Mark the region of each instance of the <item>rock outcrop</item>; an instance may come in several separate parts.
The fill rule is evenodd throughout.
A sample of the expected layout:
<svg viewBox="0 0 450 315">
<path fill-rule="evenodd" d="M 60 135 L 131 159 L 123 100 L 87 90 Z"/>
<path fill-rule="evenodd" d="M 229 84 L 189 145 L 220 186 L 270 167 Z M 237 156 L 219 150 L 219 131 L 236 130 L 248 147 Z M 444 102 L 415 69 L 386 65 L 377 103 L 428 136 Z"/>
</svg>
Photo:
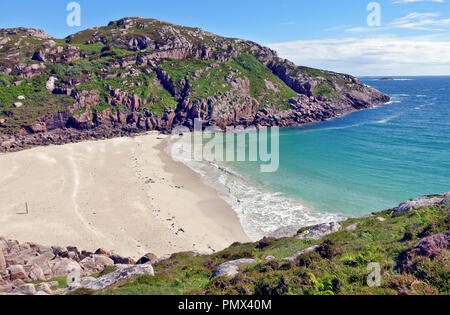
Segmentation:
<svg viewBox="0 0 450 315">
<path fill-rule="evenodd" d="M 37 145 L 50 144 L 39 137 L 59 137 L 55 144 L 76 141 L 81 135 L 88 134 L 95 138 L 157 130 L 168 133 L 176 126 L 185 126 L 192 129 L 194 119 L 203 119 L 205 127 L 213 125 L 223 128 L 227 126 L 292 126 L 331 118 L 388 101 L 389 97 L 380 92 L 361 84 L 358 79 L 348 75 L 298 66 L 277 56 L 275 51 L 250 41 L 221 37 L 200 29 L 184 27 L 157 20 L 138 18 L 125 18 L 111 23 L 106 27 L 97 27 L 68 36 L 65 43 L 54 41 L 42 31 L 22 28 L 0 30 L 0 72 L 5 74 L 0 82 L 0 89 L 7 89 L 16 84 L 30 84 L 29 96 L 20 104 L 0 104 L 0 134 L 6 134 L 0 141 L 0 151 L 14 151 Z M 25 109 L 50 104 L 39 111 L 27 111 L 29 115 L 23 125 L 14 122 L 23 118 L 25 111 L 18 110 L 21 106 Z M 43 97 L 41 102 L 31 95 L 37 92 Z"/>
<path fill-rule="evenodd" d="M 394 210 L 394 212 L 409 212 L 413 210 L 417 209 L 421 207 L 428 207 L 440 204 L 450 204 L 450 192 L 445 193 L 447 194 L 441 195 L 426 195 L 419 198 L 406 201 L 402 203 L 397 207 Z"/>
<path fill-rule="evenodd" d="M 80 286 L 87 289 L 96 290 L 100 290 L 104 289 L 121 281 L 127 280 L 133 277 L 144 275 L 149 275 L 154 276 L 154 271 L 152 266 L 148 264 L 143 265 L 137 265 L 125 267 L 101 277 L 88 283 L 86 286 Z"/>
<path fill-rule="evenodd" d="M 99 249 L 95 254 L 84 250 L 80 251 L 76 247 L 70 246 L 65 248 L 44 246 L 36 243 L 21 243 L 0 237 L 0 294 L 4 293 L 23 294 L 33 294 L 41 292 L 50 293 L 47 287 L 36 288 L 28 282 L 37 281 L 50 281 L 52 278 L 64 276 L 77 275 L 85 277 L 96 273 L 103 270 L 109 266 L 113 266 L 123 268 L 129 266 L 134 265 L 134 261 L 130 258 L 122 257 Z M 148 264 L 146 268 L 151 268 L 152 266 Z M 46 283 L 49 287 L 53 286 Z"/>
<path fill-rule="evenodd" d="M 232 277 L 238 274 L 241 266 L 250 264 L 258 262 L 254 259 L 251 259 L 247 258 L 245 259 L 240 259 L 232 261 L 229 261 L 219 265 L 214 272 L 211 277 L 212 278 L 223 276 L 230 277 Z"/>
<path fill-rule="evenodd" d="M 297 236 L 296 238 L 302 240 L 319 240 L 323 238 L 324 236 L 337 232 L 342 229 L 342 227 L 339 223 L 333 222 L 329 223 L 327 223 L 316 225 L 312 227 L 306 231 Z"/>
</svg>

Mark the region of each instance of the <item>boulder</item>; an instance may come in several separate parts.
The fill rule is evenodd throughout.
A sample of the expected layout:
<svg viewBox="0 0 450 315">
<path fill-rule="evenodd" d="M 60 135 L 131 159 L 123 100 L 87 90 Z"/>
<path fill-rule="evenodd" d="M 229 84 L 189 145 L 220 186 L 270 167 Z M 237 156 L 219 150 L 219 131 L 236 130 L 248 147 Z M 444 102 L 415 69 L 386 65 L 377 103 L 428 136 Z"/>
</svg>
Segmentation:
<svg viewBox="0 0 450 315">
<path fill-rule="evenodd" d="M 110 256 L 110 253 L 107 251 L 103 249 L 100 248 L 96 250 L 95 253 L 97 255 Z"/>
<path fill-rule="evenodd" d="M 40 51 L 36 51 L 33 55 L 32 60 L 40 61 L 42 62 L 46 62 L 45 54 L 44 52 L 39 50 Z"/>
<path fill-rule="evenodd" d="M 52 251 L 46 251 L 39 255 L 29 258 L 28 263 L 29 264 L 34 265 L 32 264 L 41 265 L 48 261 L 53 260 L 54 257 L 55 259 L 55 256 Z"/>
<path fill-rule="evenodd" d="M 13 105 L 14 108 L 19 108 L 23 106 L 23 103 L 19 102 L 15 102 Z"/>
<path fill-rule="evenodd" d="M 18 287 L 23 285 L 24 284 L 26 283 L 24 281 L 20 279 L 17 279 L 13 281 L 12 282 L 13 287 Z"/>
<path fill-rule="evenodd" d="M 81 268 L 79 264 L 78 263 L 67 258 L 58 258 L 56 259 L 50 263 L 53 277 L 60 276 L 65 276 L 73 273 L 80 272 Z"/>
<path fill-rule="evenodd" d="M 308 230 L 302 233 L 298 236 L 295 238 L 302 240 L 319 240 L 323 238 L 325 236 L 330 234 L 335 233 L 342 229 L 342 227 L 339 223 L 333 222 L 329 223 L 327 223 L 316 225 L 312 227 Z"/>
<path fill-rule="evenodd" d="M 267 237 L 272 238 L 279 239 L 284 238 L 293 237 L 298 234 L 297 233 L 300 228 L 297 226 L 284 226 L 286 227 L 282 227 L 270 233 Z"/>
<path fill-rule="evenodd" d="M 0 294 L 4 293 L 8 293 L 12 292 L 13 288 L 13 286 L 8 282 L 3 282 L 5 283 L 0 283 Z"/>
<path fill-rule="evenodd" d="M 158 259 L 156 255 L 152 253 L 147 253 L 147 254 L 140 258 L 136 263 L 137 265 L 153 263 Z"/>
<path fill-rule="evenodd" d="M 48 283 L 44 283 L 40 284 L 37 288 L 37 292 L 39 293 L 40 292 L 44 292 L 49 295 L 51 295 L 53 293 Z"/>
<path fill-rule="evenodd" d="M 19 100 L 25 100 L 25 96 L 21 95 L 20 95 L 16 98 Z"/>
<path fill-rule="evenodd" d="M 295 261 L 297 258 L 298 257 L 305 254 L 316 251 L 319 247 L 319 245 L 314 245 L 316 246 L 312 246 L 301 251 L 297 252 L 291 256 L 284 258 L 284 260 Z"/>
<path fill-rule="evenodd" d="M 108 257 L 101 255 L 92 255 L 92 257 L 88 257 L 84 259 L 80 262 L 80 266 L 86 271 L 89 273 L 92 273 L 103 270 L 105 267 L 114 265 L 114 261 Z"/>
<path fill-rule="evenodd" d="M 240 259 L 232 261 L 226 262 L 218 266 L 216 270 L 214 272 L 211 278 L 222 276 L 232 277 L 238 274 L 239 273 L 239 269 L 241 265 L 245 265 L 254 263 L 258 262 L 254 259 Z"/>
<path fill-rule="evenodd" d="M 111 255 L 109 258 L 113 260 L 114 264 L 131 265 L 137 264 L 136 263 L 132 258 L 126 257 L 122 257 L 118 255 L 114 254 L 115 255 Z"/>
<path fill-rule="evenodd" d="M 68 252 L 74 252 L 78 253 L 79 252 L 77 247 L 75 246 L 67 246 L 66 249 Z"/>
<path fill-rule="evenodd" d="M 140 275 L 149 275 L 154 276 L 154 272 L 153 268 L 149 263 L 144 265 L 136 265 L 125 268 L 120 269 L 116 271 L 103 276 L 91 282 L 83 287 L 92 290 L 101 290 L 106 288 L 120 281 L 126 280 Z"/>
<path fill-rule="evenodd" d="M 406 201 L 402 203 L 396 208 L 394 208 L 394 212 L 396 213 L 407 212 L 423 207 L 428 207 L 433 206 L 442 202 L 444 198 L 436 196 L 432 196 L 426 195 L 428 196 L 423 196 L 419 198 Z"/>
<path fill-rule="evenodd" d="M 19 294 L 28 295 L 33 295 L 36 293 L 35 286 L 32 284 L 24 284 L 14 289 L 12 292 L 14 294 L 21 295 Z"/>
<path fill-rule="evenodd" d="M 358 223 L 355 223 L 345 228 L 345 231 L 350 232 L 354 232 L 358 227 Z"/>
<path fill-rule="evenodd" d="M 81 279 L 80 285 L 83 287 L 84 287 L 91 283 L 92 282 L 97 280 L 96 278 L 90 277 L 85 277 Z"/>
<path fill-rule="evenodd" d="M 22 265 L 13 265 L 7 268 L 7 269 L 9 273 L 10 280 L 13 281 L 18 279 L 23 281 L 26 282 L 30 280 L 27 275 Z"/>
<path fill-rule="evenodd" d="M 31 267 L 29 273 L 28 271 L 28 276 L 31 281 L 40 281 L 38 280 L 45 281 L 46 279 L 46 278 L 42 269 L 42 268 L 35 264 L 34 263 Z"/>
<path fill-rule="evenodd" d="M 3 252 L 2 248 L 0 246 L 0 273 L 4 271 L 5 269 L 6 271 L 6 262 Z"/>
<path fill-rule="evenodd" d="M 446 192 L 448 193 L 444 194 L 444 197 L 442 201 L 441 200 L 441 204 L 446 204 L 450 205 L 450 192 Z"/>
<path fill-rule="evenodd" d="M 55 83 L 58 79 L 55 77 L 51 76 L 46 83 L 45 88 L 46 86 L 46 88 L 49 92 L 53 92 L 55 89 Z"/>
</svg>

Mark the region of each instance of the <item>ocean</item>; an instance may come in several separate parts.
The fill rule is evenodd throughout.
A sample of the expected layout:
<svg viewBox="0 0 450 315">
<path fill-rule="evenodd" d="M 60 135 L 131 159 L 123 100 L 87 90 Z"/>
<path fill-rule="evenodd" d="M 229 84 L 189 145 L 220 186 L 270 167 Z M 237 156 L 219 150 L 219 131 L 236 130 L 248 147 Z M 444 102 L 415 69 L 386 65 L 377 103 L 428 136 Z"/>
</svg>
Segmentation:
<svg viewBox="0 0 450 315">
<path fill-rule="evenodd" d="M 246 232 L 254 241 L 280 227 L 292 225 L 303 226 L 361 216 L 394 207 L 405 200 L 427 194 L 442 193 L 450 190 L 450 77 L 405 77 L 388 80 L 361 78 L 362 83 L 373 87 L 391 96 L 391 102 L 323 122 L 313 123 L 299 127 L 280 130 L 280 162 L 278 170 L 273 173 L 260 173 L 260 163 L 250 162 L 233 162 L 221 163 L 182 161 L 201 175 L 204 181 L 216 188 L 237 213 Z"/>
</svg>

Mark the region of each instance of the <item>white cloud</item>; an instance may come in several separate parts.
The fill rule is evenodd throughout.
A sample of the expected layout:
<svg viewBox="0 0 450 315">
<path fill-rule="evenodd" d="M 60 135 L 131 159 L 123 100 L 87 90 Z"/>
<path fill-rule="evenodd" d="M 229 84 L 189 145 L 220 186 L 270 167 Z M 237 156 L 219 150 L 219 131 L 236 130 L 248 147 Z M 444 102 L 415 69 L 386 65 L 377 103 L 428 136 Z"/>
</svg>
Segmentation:
<svg viewBox="0 0 450 315">
<path fill-rule="evenodd" d="M 426 2 L 430 2 L 443 3 L 446 1 L 444 0 L 398 0 L 393 3 L 409 3 Z"/>
<path fill-rule="evenodd" d="M 439 18 L 441 13 L 432 12 L 428 12 L 422 13 L 418 12 L 414 12 L 400 18 L 398 18 L 380 27 L 370 27 L 368 26 L 354 27 L 346 29 L 347 32 L 360 33 L 364 33 L 384 31 L 391 29 L 406 29 L 428 31 L 444 31 L 450 28 L 450 18 L 443 19 Z"/>
<path fill-rule="evenodd" d="M 266 45 L 279 52 L 280 57 L 289 59 L 297 64 L 318 68 L 357 75 L 450 75 L 450 41 L 431 36 L 427 37 L 414 37 L 402 38 L 391 35 L 381 35 L 361 38 L 352 38 L 313 40 L 304 40 L 276 43 Z"/>
<path fill-rule="evenodd" d="M 401 18 L 396 19 L 390 23 L 391 26 L 397 28 L 415 29 L 420 30 L 441 30 L 450 26 L 450 19 L 436 19 L 441 15 L 438 13 L 419 13 L 415 12 Z"/>
</svg>

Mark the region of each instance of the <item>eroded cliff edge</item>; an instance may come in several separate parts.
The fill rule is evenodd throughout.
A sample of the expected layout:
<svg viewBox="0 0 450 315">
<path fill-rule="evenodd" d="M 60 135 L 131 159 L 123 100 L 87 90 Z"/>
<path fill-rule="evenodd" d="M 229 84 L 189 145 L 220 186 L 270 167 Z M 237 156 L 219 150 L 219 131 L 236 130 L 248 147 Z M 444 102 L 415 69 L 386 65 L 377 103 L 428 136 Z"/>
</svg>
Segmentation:
<svg viewBox="0 0 450 315">
<path fill-rule="evenodd" d="M 153 19 L 125 18 L 105 26 L 89 29 L 62 39 L 51 38 L 44 31 L 26 28 L 0 29 L 0 151 L 14 151 L 37 145 L 58 144 L 94 138 L 107 138 L 138 133 L 151 130 L 169 131 L 175 126 L 183 125 L 192 128 L 194 118 L 201 118 L 208 125 L 223 127 L 232 125 L 249 126 L 293 126 L 315 121 L 320 121 L 389 101 L 388 96 L 359 82 L 357 78 L 348 75 L 298 66 L 287 60 L 279 58 L 275 51 L 250 41 L 222 37 L 197 28 L 184 27 Z"/>
</svg>

